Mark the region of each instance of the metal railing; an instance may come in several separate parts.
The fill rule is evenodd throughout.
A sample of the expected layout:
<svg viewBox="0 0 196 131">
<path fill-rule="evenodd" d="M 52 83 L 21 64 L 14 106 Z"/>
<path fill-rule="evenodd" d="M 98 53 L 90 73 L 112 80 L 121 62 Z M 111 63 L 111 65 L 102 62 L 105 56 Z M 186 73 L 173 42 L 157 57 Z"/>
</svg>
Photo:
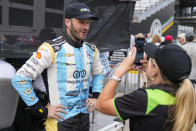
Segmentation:
<svg viewBox="0 0 196 131">
<path fill-rule="evenodd" d="M 142 1 L 137 1 L 135 6 L 135 10 L 134 15 L 138 15 L 142 14 L 142 13 L 147 11 L 148 10 L 152 8 L 163 1 L 165 0 L 140 0 Z"/>
<path fill-rule="evenodd" d="M 171 3 L 175 1 L 176 0 L 140 0 L 142 1 L 137 1 L 135 7 L 133 19 L 133 22 L 138 23 L 142 22 L 144 20 L 148 17 L 149 17 L 153 14 L 154 14 L 158 11 L 165 7 Z"/>
</svg>

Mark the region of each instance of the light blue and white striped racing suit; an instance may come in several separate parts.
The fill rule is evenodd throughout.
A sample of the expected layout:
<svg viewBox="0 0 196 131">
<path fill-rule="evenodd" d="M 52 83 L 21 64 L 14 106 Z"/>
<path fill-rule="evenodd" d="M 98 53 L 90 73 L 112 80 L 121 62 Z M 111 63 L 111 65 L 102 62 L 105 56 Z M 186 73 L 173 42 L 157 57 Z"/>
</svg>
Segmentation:
<svg viewBox="0 0 196 131">
<path fill-rule="evenodd" d="M 93 92 L 101 92 L 103 87 L 103 80 L 104 78 L 102 73 L 103 69 L 102 65 L 99 58 L 99 52 L 96 46 L 90 44 L 86 42 L 81 43 L 81 46 L 77 47 L 67 42 L 67 41 L 63 35 L 54 40 L 45 42 L 39 47 L 37 52 L 34 53 L 30 59 L 26 61 L 26 62 L 17 72 L 15 77 L 13 78 L 12 83 L 14 87 L 21 96 L 24 101 L 28 106 L 32 107 L 38 103 L 39 103 L 39 99 L 33 90 L 32 85 L 32 81 L 39 75 L 43 72 L 43 70 L 47 68 L 47 78 L 49 94 L 50 104 L 52 105 L 56 105 L 60 104 L 68 108 L 64 110 L 68 113 L 66 114 L 61 114 L 66 120 L 80 113 L 87 113 L 85 105 L 89 93 L 90 79 L 90 73 L 93 73 L 94 78 L 93 79 Z M 36 109 L 40 112 L 42 112 L 41 108 Z"/>
</svg>

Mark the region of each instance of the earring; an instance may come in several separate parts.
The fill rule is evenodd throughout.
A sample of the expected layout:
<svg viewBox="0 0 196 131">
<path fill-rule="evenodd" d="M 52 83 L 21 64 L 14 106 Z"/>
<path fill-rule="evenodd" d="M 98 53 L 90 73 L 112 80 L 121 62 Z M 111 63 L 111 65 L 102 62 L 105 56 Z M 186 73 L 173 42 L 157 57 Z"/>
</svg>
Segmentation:
<svg viewBox="0 0 196 131">
<path fill-rule="evenodd" d="M 151 80 L 154 81 L 154 77 L 150 77 Z"/>
</svg>

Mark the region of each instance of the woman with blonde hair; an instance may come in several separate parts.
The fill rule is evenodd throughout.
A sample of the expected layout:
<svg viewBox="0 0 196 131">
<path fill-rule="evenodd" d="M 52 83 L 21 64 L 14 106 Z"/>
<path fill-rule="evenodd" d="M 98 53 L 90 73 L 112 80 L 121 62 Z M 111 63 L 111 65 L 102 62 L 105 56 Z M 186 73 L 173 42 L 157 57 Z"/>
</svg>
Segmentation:
<svg viewBox="0 0 196 131">
<path fill-rule="evenodd" d="M 152 41 L 150 41 L 156 45 L 160 45 L 162 42 L 162 41 L 161 37 L 157 34 L 156 34 L 152 37 Z"/>
<path fill-rule="evenodd" d="M 117 116 L 123 121 L 124 120 L 129 119 L 129 126 L 131 131 L 191 131 L 194 123 L 196 119 L 196 107 L 195 94 L 193 86 L 188 77 L 191 71 L 191 62 L 190 58 L 184 50 L 179 46 L 175 44 L 170 44 L 162 46 L 157 46 L 154 44 L 150 43 L 144 46 L 144 50 L 148 55 L 148 60 L 146 59 L 142 60 L 144 70 L 145 70 L 147 78 L 147 88 L 142 88 L 135 91 L 129 94 L 120 97 L 114 98 L 115 90 L 119 82 L 124 74 L 130 70 L 134 68 L 134 63 L 136 55 L 136 48 L 133 48 L 131 52 L 124 60 L 114 73 L 114 74 L 105 86 L 96 103 L 96 108 L 100 111 L 106 114 Z"/>
</svg>

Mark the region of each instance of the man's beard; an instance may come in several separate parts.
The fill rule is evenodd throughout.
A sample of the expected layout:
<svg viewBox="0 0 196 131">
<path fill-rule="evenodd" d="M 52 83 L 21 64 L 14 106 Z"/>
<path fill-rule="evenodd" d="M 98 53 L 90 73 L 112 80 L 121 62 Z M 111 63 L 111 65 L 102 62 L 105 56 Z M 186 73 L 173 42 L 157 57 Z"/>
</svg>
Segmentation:
<svg viewBox="0 0 196 131">
<path fill-rule="evenodd" d="M 78 41 L 82 40 L 84 40 L 79 37 L 79 33 L 75 28 L 72 22 L 71 23 L 70 33 L 74 39 Z M 78 34 L 78 35 L 77 36 L 77 34 Z"/>
</svg>

